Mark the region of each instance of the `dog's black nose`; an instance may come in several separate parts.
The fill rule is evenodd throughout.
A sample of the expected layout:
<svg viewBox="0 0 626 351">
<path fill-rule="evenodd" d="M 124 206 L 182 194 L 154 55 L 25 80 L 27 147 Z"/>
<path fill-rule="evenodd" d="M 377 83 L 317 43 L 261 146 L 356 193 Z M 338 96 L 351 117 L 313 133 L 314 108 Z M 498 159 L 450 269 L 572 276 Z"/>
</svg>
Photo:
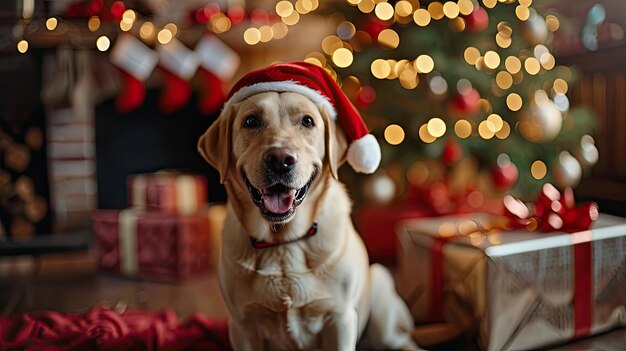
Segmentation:
<svg viewBox="0 0 626 351">
<path fill-rule="evenodd" d="M 275 148 L 271 148 L 267 150 L 263 158 L 266 166 L 268 169 L 278 174 L 283 174 L 288 172 L 292 170 L 297 162 L 297 155 L 292 151 L 286 148 L 279 147 Z"/>
</svg>

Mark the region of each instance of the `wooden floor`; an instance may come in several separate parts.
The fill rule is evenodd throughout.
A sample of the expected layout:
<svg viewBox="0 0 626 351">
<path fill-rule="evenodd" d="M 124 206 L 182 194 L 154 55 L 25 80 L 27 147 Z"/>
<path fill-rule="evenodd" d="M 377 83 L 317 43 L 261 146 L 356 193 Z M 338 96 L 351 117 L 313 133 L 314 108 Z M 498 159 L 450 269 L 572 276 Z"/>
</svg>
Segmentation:
<svg viewBox="0 0 626 351">
<path fill-rule="evenodd" d="M 227 318 L 228 314 L 220 293 L 216 274 L 214 270 L 181 283 L 163 283 L 133 280 L 110 274 L 99 273 L 96 269 L 92 256 L 85 254 L 41 257 L 39 263 L 23 261 L 18 272 L 6 273 L 0 277 L 0 311 L 4 314 L 44 310 L 56 310 L 66 312 L 83 312 L 95 305 L 105 305 L 113 307 L 158 310 L 166 308 L 172 308 L 180 318 L 184 318 L 196 312 L 217 318 Z M 39 265 L 38 272 L 33 275 L 36 265 Z"/>
<path fill-rule="evenodd" d="M 105 305 L 121 310 L 128 308 L 139 309 L 160 310 L 171 307 L 182 320 L 196 311 L 217 319 L 228 318 L 228 313 L 223 303 L 215 270 L 182 283 L 162 283 L 132 280 L 113 275 L 98 273 L 92 254 L 73 254 L 71 255 L 55 255 L 41 257 L 37 263 L 31 258 L 0 258 L 0 313 L 7 314 L 45 310 L 54 310 L 73 313 L 85 312 L 94 305 Z M 619 329 L 606 334 L 585 339 L 575 343 L 565 345 L 545 350 L 574 351 L 592 350 L 597 351 L 626 351 L 626 329 Z M 439 351 L 447 348 L 434 348 Z"/>
</svg>

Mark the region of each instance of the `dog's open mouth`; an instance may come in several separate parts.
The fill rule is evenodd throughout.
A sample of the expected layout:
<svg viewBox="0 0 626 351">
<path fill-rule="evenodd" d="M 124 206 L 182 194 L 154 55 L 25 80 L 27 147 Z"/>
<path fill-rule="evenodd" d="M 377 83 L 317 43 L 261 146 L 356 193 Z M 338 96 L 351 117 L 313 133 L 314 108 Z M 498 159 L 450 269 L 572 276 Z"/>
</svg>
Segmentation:
<svg viewBox="0 0 626 351">
<path fill-rule="evenodd" d="M 280 183 L 261 189 L 255 188 L 248 179 L 245 173 L 242 173 L 253 202 L 258 207 L 259 207 L 264 218 L 270 222 L 275 223 L 283 222 L 290 218 L 295 213 L 295 209 L 303 202 L 312 183 L 317 173 L 318 172 L 314 172 L 307 183 L 301 189 L 294 189 Z"/>
</svg>

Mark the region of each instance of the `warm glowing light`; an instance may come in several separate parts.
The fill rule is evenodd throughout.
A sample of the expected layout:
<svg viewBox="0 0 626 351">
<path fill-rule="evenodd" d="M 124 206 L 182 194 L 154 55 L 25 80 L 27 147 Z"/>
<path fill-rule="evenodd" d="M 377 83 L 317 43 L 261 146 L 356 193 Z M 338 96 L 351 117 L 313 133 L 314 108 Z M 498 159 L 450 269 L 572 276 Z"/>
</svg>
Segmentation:
<svg viewBox="0 0 626 351">
<path fill-rule="evenodd" d="M 103 52 L 108 50 L 110 46 L 110 41 L 108 37 L 104 36 L 100 36 L 96 41 L 96 46 L 98 50 Z"/>
<path fill-rule="evenodd" d="M 472 126 L 470 122 L 466 120 L 462 119 L 456 122 L 454 128 L 456 135 L 460 138 L 466 138 L 470 136 L 472 132 Z"/>
<path fill-rule="evenodd" d="M 225 16 L 219 16 L 216 18 L 211 20 L 211 22 L 212 30 L 216 33 L 223 33 L 227 31 L 231 28 L 232 23 L 229 17 Z M 285 25 L 281 22 L 277 22 L 279 23 Z"/>
<path fill-rule="evenodd" d="M 537 160 L 532 163 L 531 168 L 531 173 L 533 177 L 534 178 L 538 180 L 542 179 L 546 176 L 547 172 L 547 167 L 545 163 L 540 160 Z"/>
<path fill-rule="evenodd" d="M 433 118 L 428 121 L 427 125 L 428 131 L 433 137 L 440 137 L 444 135 L 446 130 L 446 126 L 444 121 L 442 119 L 438 118 Z"/>
<path fill-rule="evenodd" d="M 122 16 L 122 21 L 125 22 L 129 22 L 131 23 L 135 21 L 136 19 L 136 12 L 131 9 L 125 10 Z"/>
<path fill-rule="evenodd" d="M 402 17 L 406 17 L 411 15 L 413 12 L 413 7 L 410 2 L 405 0 L 402 0 L 397 2 L 395 6 L 395 10 L 398 15 Z"/>
<path fill-rule="evenodd" d="M 545 53 L 541 55 L 540 59 L 541 65 L 542 65 L 544 69 L 549 70 L 553 69 L 555 65 L 555 59 L 553 55 L 549 53 Z"/>
<path fill-rule="evenodd" d="M 512 56 L 510 56 L 506 58 L 505 62 L 505 66 L 506 70 L 512 74 L 514 74 L 518 73 L 521 69 L 521 62 L 518 57 Z"/>
<path fill-rule="evenodd" d="M 568 85 L 566 81 L 560 78 L 559 78 L 554 81 L 553 88 L 556 94 L 566 94 L 568 90 Z"/>
<path fill-rule="evenodd" d="M 499 23 L 498 22 L 497 29 L 499 33 L 500 34 L 505 37 L 510 37 L 512 34 L 512 29 L 509 23 L 504 21 L 503 21 Z"/>
<path fill-rule="evenodd" d="M 504 122 L 502 118 L 498 115 L 496 114 L 492 114 L 487 117 L 487 121 L 488 123 L 487 125 L 489 129 L 495 133 L 501 130 L 503 126 Z"/>
<path fill-rule="evenodd" d="M 439 2 L 433 2 L 428 5 L 428 11 L 430 15 L 433 19 L 438 20 L 444 17 L 443 6 L 443 4 Z"/>
<path fill-rule="evenodd" d="M 532 0 L 519 0 L 519 4 L 526 7 L 530 7 L 532 3 Z"/>
<path fill-rule="evenodd" d="M 465 30 L 466 24 L 465 20 L 461 17 L 455 17 L 457 18 L 451 19 L 448 23 L 448 25 L 451 30 L 455 32 L 461 32 Z"/>
<path fill-rule="evenodd" d="M 554 32 L 558 30 L 560 25 L 559 19 L 556 16 L 552 15 L 547 15 L 545 19 L 546 25 L 549 31 Z"/>
<path fill-rule="evenodd" d="M 157 35 L 157 39 L 159 43 L 164 45 L 169 43 L 171 41 L 173 37 L 172 32 L 166 29 L 163 29 L 159 31 Z"/>
<path fill-rule="evenodd" d="M 426 143 L 430 143 L 434 142 L 437 138 L 436 138 L 429 133 L 428 129 L 427 124 L 423 124 L 419 129 L 418 134 L 421 140 Z"/>
<path fill-rule="evenodd" d="M 460 11 L 459 6 L 456 2 L 449 1 L 443 4 L 443 11 L 445 16 L 451 19 L 458 17 Z"/>
<path fill-rule="evenodd" d="M 170 31 L 173 37 L 177 35 L 178 31 L 176 24 L 172 23 L 167 23 L 166 25 L 165 23 L 164 29 Z"/>
<path fill-rule="evenodd" d="M 340 48 L 336 50 L 335 51 L 332 56 L 333 63 L 337 66 L 343 68 L 347 67 L 351 65 L 353 61 L 353 55 L 351 51 L 346 48 Z"/>
<path fill-rule="evenodd" d="M 484 121 L 481 121 L 478 127 L 478 132 L 480 136 L 484 139 L 491 139 L 496 134 L 488 127 L 488 123 L 486 120 L 482 120 Z"/>
<path fill-rule="evenodd" d="M 250 45 L 254 45 L 260 42 L 261 36 L 259 29 L 255 28 L 248 28 L 244 33 L 244 40 L 246 43 Z"/>
<path fill-rule="evenodd" d="M 290 16 L 293 12 L 294 8 L 291 2 L 283 0 L 278 2 L 275 7 L 276 14 L 277 14 L 281 17 L 286 17 Z"/>
<path fill-rule="evenodd" d="M 375 13 L 378 18 L 384 21 L 388 20 L 392 18 L 394 14 L 394 10 L 392 5 L 386 2 L 379 2 L 375 7 Z"/>
<path fill-rule="evenodd" d="M 334 35 L 330 35 L 330 36 L 325 37 L 322 42 L 322 48 L 325 53 L 331 56 L 334 52 L 336 50 L 343 47 L 343 41 L 338 37 Z"/>
<path fill-rule="evenodd" d="M 494 69 L 498 67 L 500 63 L 500 58 L 498 54 L 494 51 L 487 51 L 484 56 L 484 65 L 491 69 Z"/>
<path fill-rule="evenodd" d="M 530 57 L 525 60 L 524 65 L 525 70 L 531 75 L 536 75 L 539 71 L 541 67 L 540 63 L 537 59 L 533 57 Z"/>
<path fill-rule="evenodd" d="M 381 59 L 377 59 L 372 62 L 371 67 L 371 71 L 374 76 L 375 77 L 379 79 L 385 79 L 391 72 L 391 67 L 389 63 L 385 60 Z"/>
<path fill-rule="evenodd" d="M 431 18 L 430 13 L 425 9 L 421 8 L 416 10 L 413 16 L 413 19 L 416 24 L 423 27 L 428 25 L 430 22 Z"/>
<path fill-rule="evenodd" d="M 400 83 L 403 88 L 408 89 L 414 89 L 418 86 L 419 82 L 419 77 L 418 79 L 417 73 L 413 67 L 409 65 L 405 65 L 405 69 L 400 73 L 399 78 Z"/>
<path fill-rule="evenodd" d="M 430 56 L 426 55 L 422 55 L 418 56 L 414 63 L 415 68 L 417 69 L 419 73 L 430 73 L 434 68 L 434 62 L 432 58 Z"/>
<path fill-rule="evenodd" d="M 269 42 L 273 37 L 273 32 L 272 28 L 268 25 L 264 25 L 260 27 L 259 26 L 260 38 L 260 42 Z"/>
<path fill-rule="evenodd" d="M 291 14 L 291 15 L 284 17 L 281 18 L 283 23 L 284 23 L 291 26 L 295 25 L 299 22 L 300 18 L 300 16 L 298 12 L 294 11 Z"/>
<path fill-rule="evenodd" d="M 381 46 L 382 47 L 386 49 L 394 49 L 398 47 L 400 40 L 398 33 L 396 32 L 392 29 L 384 29 L 379 33 L 378 38 L 378 42 Z"/>
<path fill-rule="evenodd" d="M 285 37 L 288 33 L 288 26 L 282 22 L 276 22 L 271 26 L 274 34 L 274 38 L 277 39 L 281 39 Z"/>
<path fill-rule="evenodd" d="M 498 46 L 502 48 L 507 48 L 511 45 L 512 41 L 511 37 L 503 35 L 500 31 L 499 33 L 496 34 L 496 39 L 495 39 Z"/>
<path fill-rule="evenodd" d="M 372 0 L 362 0 L 358 3 L 358 7 L 361 12 L 365 13 L 369 13 L 373 11 L 375 7 L 376 3 Z"/>
<path fill-rule="evenodd" d="M 469 47 L 465 49 L 464 53 L 464 57 L 465 61 L 469 64 L 474 65 L 480 56 L 480 52 L 477 48 L 473 47 Z"/>
<path fill-rule="evenodd" d="M 153 36 L 154 32 L 154 25 L 150 22 L 144 22 L 141 26 L 139 32 L 141 38 L 145 40 L 149 39 Z"/>
<path fill-rule="evenodd" d="M 389 144 L 393 145 L 397 145 L 401 143 L 404 139 L 405 137 L 405 133 L 401 126 L 395 124 L 391 124 L 385 129 L 384 134 L 385 139 Z"/>
<path fill-rule="evenodd" d="M 17 50 L 22 54 L 27 52 L 29 47 L 29 43 L 25 40 L 20 40 L 17 44 Z"/>
<path fill-rule="evenodd" d="M 130 21 L 122 20 L 119 25 L 121 30 L 124 31 L 130 31 L 132 28 L 134 22 L 132 21 Z"/>
<path fill-rule="evenodd" d="M 47 29 L 51 31 L 57 28 L 58 22 L 57 18 L 53 17 L 52 17 L 48 19 L 47 19 L 45 23 Z"/>
<path fill-rule="evenodd" d="M 510 126 L 507 121 L 503 121 L 502 128 L 497 132 L 495 134 L 498 139 L 506 139 L 510 134 Z"/>
<path fill-rule="evenodd" d="M 398 74 L 396 71 L 397 61 L 393 59 L 388 59 L 386 60 L 390 67 L 390 72 L 388 76 L 385 78 L 390 79 L 394 79 L 398 78 Z"/>
<path fill-rule="evenodd" d="M 521 109 L 522 105 L 522 100 L 521 96 L 516 93 L 512 93 L 507 96 L 506 101 L 507 107 L 512 111 L 517 111 Z"/>
<path fill-rule="evenodd" d="M 474 5 L 471 0 L 459 0 L 458 3 L 459 8 L 459 12 L 463 15 L 468 15 L 472 13 L 474 9 Z"/>
<path fill-rule="evenodd" d="M 100 28 L 101 24 L 101 22 L 98 16 L 93 16 L 89 18 L 88 23 L 88 27 L 91 32 L 95 32 L 96 31 Z"/>
<path fill-rule="evenodd" d="M 529 8 L 525 6 L 521 5 L 518 5 L 515 10 L 516 15 L 521 21 L 525 21 L 529 18 L 530 14 Z"/>
<path fill-rule="evenodd" d="M 495 7 L 497 3 L 497 0 L 482 0 L 482 1 L 485 6 L 485 7 L 490 8 L 490 9 Z"/>
<path fill-rule="evenodd" d="M 499 88 L 504 90 L 508 89 L 512 86 L 513 82 L 513 78 L 510 73 L 509 73 L 505 71 L 500 71 L 496 76 L 496 83 Z"/>
</svg>

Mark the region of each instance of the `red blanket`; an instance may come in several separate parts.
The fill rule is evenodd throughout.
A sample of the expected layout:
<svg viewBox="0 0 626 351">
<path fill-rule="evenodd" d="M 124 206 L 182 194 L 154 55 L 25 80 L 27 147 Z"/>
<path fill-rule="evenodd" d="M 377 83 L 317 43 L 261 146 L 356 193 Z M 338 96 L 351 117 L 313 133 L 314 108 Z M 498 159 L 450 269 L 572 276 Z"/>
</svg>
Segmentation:
<svg viewBox="0 0 626 351">
<path fill-rule="evenodd" d="M 226 321 L 217 321 L 200 314 L 195 314 L 182 324 L 173 311 L 168 309 L 161 312 L 143 311 L 127 311 L 119 313 L 107 308 L 95 307 L 83 315 L 54 312 L 38 312 L 0 318 L 0 350 L 43 350 L 47 351 L 76 350 L 230 350 Z"/>
</svg>

